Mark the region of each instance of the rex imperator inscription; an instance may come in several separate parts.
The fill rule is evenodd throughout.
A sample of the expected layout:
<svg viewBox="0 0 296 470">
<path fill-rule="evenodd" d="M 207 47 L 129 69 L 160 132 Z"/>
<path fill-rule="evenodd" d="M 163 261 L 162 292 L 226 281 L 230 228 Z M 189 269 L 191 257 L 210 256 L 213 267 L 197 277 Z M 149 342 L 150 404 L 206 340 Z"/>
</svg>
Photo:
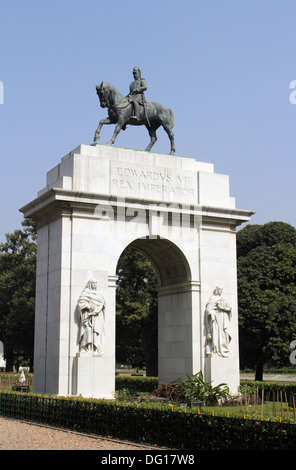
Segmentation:
<svg viewBox="0 0 296 470">
<path fill-rule="evenodd" d="M 110 189 L 112 194 L 147 198 L 148 199 L 160 199 L 173 201 L 196 202 L 197 192 L 197 183 L 191 172 L 183 170 L 162 168 L 159 167 L 155 168 L 148 166 L 133 164 L 127 164 L 121 165 L 111 162 L 111 187 Z"/>
</svg>

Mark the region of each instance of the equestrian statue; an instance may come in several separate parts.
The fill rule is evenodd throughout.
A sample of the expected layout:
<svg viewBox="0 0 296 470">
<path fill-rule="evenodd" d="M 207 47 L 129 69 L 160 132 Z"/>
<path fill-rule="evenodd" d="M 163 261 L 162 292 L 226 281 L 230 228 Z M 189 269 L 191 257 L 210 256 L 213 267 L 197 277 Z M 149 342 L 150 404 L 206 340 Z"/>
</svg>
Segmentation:
<svg viewBox="0 0 296 470">
<path fill-rule="evenodd" d="M 99 139 L 102 126 L 106 124 L 116 124 L 114 133 L 107 145 L 113 145 L 120 131 L 125 129 L 128 124 L 138 126 L 143 124 L 147 128 L 150 138 L 150 142 L 145 151 L 150 151 L 157 140 L 156 131 L 162 125 L 169 138 L 171 146 L 170 155 L 174 155 L 175 150 L 174 135 L 172 131 L 174 124 L 174 116 L 171 109 L 155 102 L 147 102 L 144 93 L 147 89 L 146 80 L 141 77 L 141 72 L 139 67 L 134 67 L 133 72 L 134 80 L 130 85 L 129 94 L 124 96 L 111 84 L 103 81 L 100 85 L 96 85 L 96 92 L 99 98 L 101 108 L 108 108 L 108 117 L 100 121 L 95 133 L 93 146 Z"/>
</svg>

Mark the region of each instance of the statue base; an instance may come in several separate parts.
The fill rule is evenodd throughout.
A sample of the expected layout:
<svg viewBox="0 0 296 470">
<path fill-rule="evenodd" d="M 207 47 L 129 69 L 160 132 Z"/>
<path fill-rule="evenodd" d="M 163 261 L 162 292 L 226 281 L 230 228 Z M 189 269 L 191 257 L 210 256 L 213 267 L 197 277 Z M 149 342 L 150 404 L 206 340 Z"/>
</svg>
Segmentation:
<svg viewBox="0 0 296 470">
<path fill-rule="evenodd" d="M 77 385 L 76 394 L 88 398 L 114 399 L 114 394 L 109 392 L 111 390 L 115 390 L 115 386 L 114 367 L 108 367 L 108 360 L 103 357 L 95 356 L 91 354 L 79 354 L 75 358 L 77 378 L 76 383 Z"/>
<path fill-rule="evenodd" d="M 221 384 L 226 384 L 229 388 L 230 394 L 235 395 L 238 393 L 238 386 L 240 382 L 240 376 L 239 369 L 237 366 L 238 361 L 238 357 L 232 354 L 231 354 L 226 358 L 222 357 L 217 354 L 213 354 L 211 353 L 205 357 L 205 371 L 204 378 L 206 382 L 212 382 L 212 386 L 217 386 Z"/>
</svg>

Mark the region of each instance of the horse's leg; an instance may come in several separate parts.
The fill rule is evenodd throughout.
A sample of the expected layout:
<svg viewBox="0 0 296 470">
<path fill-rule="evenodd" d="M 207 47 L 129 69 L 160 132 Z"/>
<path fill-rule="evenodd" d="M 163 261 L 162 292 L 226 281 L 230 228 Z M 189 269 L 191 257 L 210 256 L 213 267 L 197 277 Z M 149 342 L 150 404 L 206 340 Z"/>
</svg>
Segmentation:
<svg viewBox="0 0 296 470">
<path fill-rule="evenodd" d="M 119 133 L 124 125 L 125 121 L 121 120 L 118 120 L 118 122 L 115 128 L 115 130 L 111 139 L 107 143 L 106 145 L 110 145 L 114 144 L 115 141 Z"/>
<path fill-rule="evenodd" d="M 100 132 L 104 124 L 112 124 L 112 123 L 109 117 L 104 119 L 103 119 L 100 121 L 95 133 L 94 138 L 94 142 L 98 141 L 100 138 Z"/>
<path fill-rule="evenodd" d="M 171 148 L 170 155 L 174 155 L 175 151 L 174 133 L 173 133 L 171 128 L 168 126 L 164 124 L 163 125 L 164 129 L 166 132 L 170 140 L 171 146 Z"/>
<path fill-rule="evenodd" d="M 150 138 L 150 142 L 146 149 L 146 151 L 150 151 L 153 146 L 157 140 L 156 132 L 156 128 L 154 126 L 153 128 L 148 126 L 146 126 L 147 129 L 149 133 Z"/>
</svg>

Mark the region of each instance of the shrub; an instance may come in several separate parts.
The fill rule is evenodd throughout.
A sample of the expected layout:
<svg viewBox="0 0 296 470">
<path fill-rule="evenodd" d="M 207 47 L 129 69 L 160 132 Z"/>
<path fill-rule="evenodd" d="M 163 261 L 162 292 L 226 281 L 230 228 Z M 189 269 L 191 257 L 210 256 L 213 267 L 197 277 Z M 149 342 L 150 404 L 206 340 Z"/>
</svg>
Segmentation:
<svg viewBox="0 0 296 470">
<path fill-rule="evenodd" d="M 209 405 L 213 405 L 217 403 L 220 399 L 227 399 L 229 396 L 229 387 L 223 383 L 216 386 L 212 386 L 211 382 L 205 382 L 202 372 L 201 371 L 197 373 L 192 375 L 187 375 L 187 380 L 183 381 L 179 381 L 180 386 L 184 388 L 185 392 L 185 396 L 192 400 L 196 400 L 205 402 Z"/>
<path fill-rule="evenodd" d="M 255 450 L 259 449 L 272 450 L 296 450 L 296 426 L 287 422 L 279 422 L 252 419 L 246 419 L 212 415 L 208 413 L 156 404 L 142 405 L 133 403 L 121 405 L 114 401 L 37 395 L 14 392 L 1 392 L 0 397 L 0 415 L 20 419 L 25 419 L 40 423 L 63 427 L 72 430 L 123 439 L 134 440 L 139 443 L 152 444 L 175 449 L 198 450 Z"/>
<path fill-rule="evenodd" d="M 158 378 L 154 377 L 138 376 L 116 376 L 116 380 L 115 382 L 116 386 L 116 390 L 120 390 L 125 389 L 133 391 L 142 392 L 148 392 L 146 393 L 153 392 L 158 386 Z"/>
</svg>

